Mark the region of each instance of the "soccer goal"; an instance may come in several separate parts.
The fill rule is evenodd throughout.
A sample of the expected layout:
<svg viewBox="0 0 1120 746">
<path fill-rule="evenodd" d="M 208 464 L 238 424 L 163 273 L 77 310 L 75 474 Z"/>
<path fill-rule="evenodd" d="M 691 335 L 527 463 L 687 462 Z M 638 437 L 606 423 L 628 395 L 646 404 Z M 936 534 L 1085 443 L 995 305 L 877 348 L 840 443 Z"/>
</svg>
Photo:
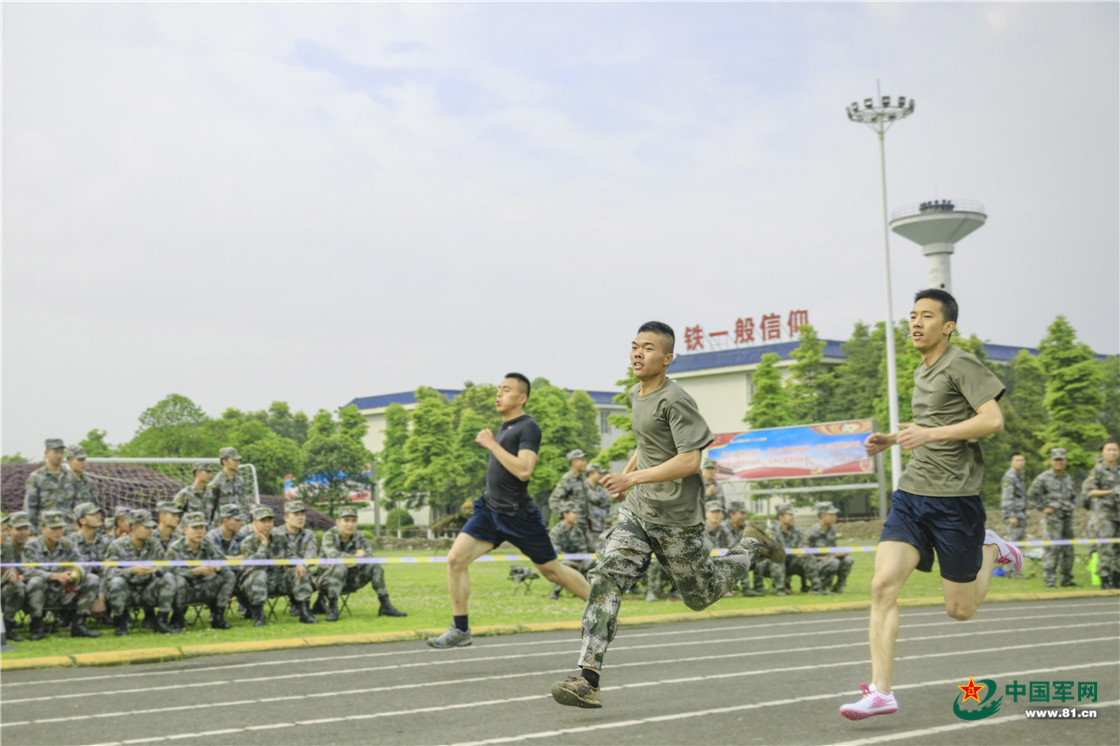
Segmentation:
<svg viewBox="0 0 1120 746">
<path fill-rule="evenodd" d="M 201 463 L 221 464 L 219 458 L 87 458 L 87 472 L 98 488 L 100 506 L 104 515 L 110 515 L 117 506 L 148 509 L 154 512 L 158 503 L 173 500 L 179 491 L 194 481 L 194 464 Z M 261 503 L 256 471 L 252 464 L 241 463 L 237 473 L 244 479 L 249 500 L 255 504 Z"/>
</svg>

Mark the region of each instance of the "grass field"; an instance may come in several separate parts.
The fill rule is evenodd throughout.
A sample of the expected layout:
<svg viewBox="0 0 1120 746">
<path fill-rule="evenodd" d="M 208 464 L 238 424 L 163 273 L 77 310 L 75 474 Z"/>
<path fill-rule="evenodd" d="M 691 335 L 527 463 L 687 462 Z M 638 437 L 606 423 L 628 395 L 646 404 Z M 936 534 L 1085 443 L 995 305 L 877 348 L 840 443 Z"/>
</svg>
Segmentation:
<svg viewBox="0 0 1120 746">
<path fill-rule="evenodd" d="M 17 650 L 3 654 L 4 660 L 162 647 L 383 632 L 440 631 L 450 624 L 450 610 L 446 587 L 446 564 L 423 562 L 385 565 L 386 581 L 394 604 L 409 614 L 404 618 L 378 617 L 378 600 L 368 588 L 350 596 L 351 615 L 343 615 L 339 622 L 305 625 L 284 613 L 263 628 L 254 628 L 248 620 L 232 618 L 233 630 L 213 631 L 205 620 L 180 634 L 167 636 L 136 628 L 129 636 L 115 637 L 111 626 L 92 627 L 103 634 L 99 639 L 72 639 L 65 630 L 35 642 L 16 642 Z M 564 592 L 559 602 L 547 599 L 552 587 L 542 578 L 534 580 L 530 592 L 516 591 L 507 577 L 511 563 L 530 566 L 527 562 L 479 562 L 472 565 L 471 627 L 580 620 L 584 603 Z M 761 598 L 730 597 L 721 600 L 710 609 L 717 610 L 784 607 L 869 601 L 874 554 L 857 552 L 846 594 L 823 597 L 798 593 L 799 578 L 792 581 L 794 593 L 784 598 L 771 595 Z M 993 576 L 989 595 L 1016 593 L 1054 593 L 1043 586 L 1039 561 L 1028 560 L 1025 572 L 1035 575 L 1022 581 Z M 621 607 L 621 619 L 658 615 L 689 613 L 683 603 L 666 601 L 646 602 L 642 596 L 628 596 Z M 931 574 L 914 572 L 902 594 L 903 600 L 941 596 L 941 583 L 936 566 Z M 1084 589 L 1090 588 L 1086 548 L 1075 546 L 1075 581 Z M 418 551 L 379 552 L 380 557 L 423 557 Z M 761 619 L 749 623 L 766 624 L 771 622 Z"/>
</svg>

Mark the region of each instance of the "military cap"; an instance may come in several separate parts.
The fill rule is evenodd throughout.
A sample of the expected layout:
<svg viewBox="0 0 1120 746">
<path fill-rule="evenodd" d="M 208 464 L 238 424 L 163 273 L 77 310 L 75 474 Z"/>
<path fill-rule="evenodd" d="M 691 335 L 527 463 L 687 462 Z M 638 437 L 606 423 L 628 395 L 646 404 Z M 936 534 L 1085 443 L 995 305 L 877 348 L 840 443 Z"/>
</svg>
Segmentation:
<svg viewBox="0 0 1120 746">
<path fill-rule="evenodd" d="M 287 514 L 305 512 L 306 508 L 301 500 L 290 500 L 285 502 L 284 507 L 284 513 Z"/>
<path fill-rule="evenodd" d="M 274 519 L 274 515 L 272 509 L 267 506 L 262 505 L 255 508 L 252 512 L 252 518 L 255 520 Z"/>
<path fill-rule="evenodd" d="M 75 506 L 73 510 L 75 521 L 83 517 L 101 513 L 100 508 L 97 504 L 90 502 L 82 502 Z"/>
<path fill-rule="evenodd" d="M 603 467 L 597 462 L 593 462 L 588 465 L 587 469 L 588 473 L 594 472 L 602 474 L 604 471 Z"/>
<path fill-rule="evenodd" d="M 711 468 L 717 468 L 718 464 L 715 460 L 709 458 L 704 460 L 702 464 L 702 468 L 706 469 Z"/>
<path fill-rule="evenodd" d="M 741 500 L 736 499 L 732 499 L 727 501 L 727 508 L 728 512 L 735 511 L 746 512 L 746 507 L 745 503 Z"/>
<path fill-rule="evenodd" d="M 837 514 L 838 512 L 835 506 L 829 501 L 816 502 L 815 508 L 818 515 L 823 514 Z"/>
<path fill-rule="evenodd" d="M 64 447 L 64 443 L 62 439 L 56 438 L 49 438 L 45 440 L 45 446 L 46 450 L 60 449 Z"/>
<path fill-rule="evenodd" d="M 218 470 L 218 466 L 210 462 L 197 462 L 193 465 L 193 469 L 195 472 L 199 471 L 203 471 L 214 472 Z"/>
<path fill-rule="evenodd" d="M 157 523 L 153 518 L 149 510 L 143 509 L 133 509 L 128 516 L 133 524 L 152 528 L 156 527 Z"/>
<path fill-rule="evenodd" d="M 580 449 L 576 449 L 567 453 L 566 459 L 570 461 L 575 459 L 582 458 L 587 458 L 586 454 Z"/>
<path fill-rule="evenodd" d="M 201 512 L 193 511 L 186 513 L 183 517 L 182 522 L 186 527 L 205 526 L 207 523 Z"/>
<path fill-rule="evenodd" d="M 133 510 L 126 506 L 122 505 L 118 505 L 114 508 L 113 513 L 115 518 L 126 517 L 130 517 Z"/>
<path fill-rule="evenodd" d="M 220 506 L 220 518 L 235 518 L 239 520 L 244 520 L 243 514 L 240 506 L 232 503 L 228 503 Z"/>
<path fill-rule="evenodd" d="M 718 500 L 710 500 L 705 503 L 705 511 L 721 511 L 722 513 L 723 508 Z"/>
<path fill-rule="evenodd" d="M 225 447 L 220 449 L 220 458 L 224 459 L 228 458 L 240 461 L 241 457 L 238 453 L 236 448 L 232 447 Z"/>
<path fill-rule="evenodd" d="M 794 514 L 794 508 L 792 504 L 787 502 L 784 502 L 777 505 L 775 509 L 775 514 L 779 516 L 783 514 Z"/>
<path fill-rule="evenodd" d="M 577 509 L 575 503 L 570 501 L 566 501 L 558 504 L 558 513 L 562 514 L 566 512 L 575 512 Z"/>
<path fill-rule="evenodd" d="M 65 518 L 62 512 L 58 511 L 48 511 L 41 514 L 40 527 L 63 527 L 67 524 Z"/>
<path fill-rule="evenodd" d="M 358 516 L 358 512 L 356 508 L 350 506 L 341 508 L 339 512 L 337 517 L 340 518 L 350 517 L 357 518 Z"/>
<path fill-rule="evenodd" d="M 13 512 L 9 517 L 10 524 L 13 529 L 25 527 L 30 527 L 31 523 L 29 513 L 22 511 Z"/>
<path fill-rule="evenodd" d="M 1050 454 L 1050 459 L 1067 459 L 1067 453 L 1065 448 L 1052 448 Z"/>
<path fill-rule="evenodd" d="M 157 513 L 168 513 L 181 514 L 182 511 L 172 502 L 160 502 L 157 506 Z"/>
<path fill-rule="evenodd" d="M 87 455 L 85 449 L 80 445 L 71 445 L 65 449 L 65 455 L 67 459 L 86 459 Z"/>
</svg>

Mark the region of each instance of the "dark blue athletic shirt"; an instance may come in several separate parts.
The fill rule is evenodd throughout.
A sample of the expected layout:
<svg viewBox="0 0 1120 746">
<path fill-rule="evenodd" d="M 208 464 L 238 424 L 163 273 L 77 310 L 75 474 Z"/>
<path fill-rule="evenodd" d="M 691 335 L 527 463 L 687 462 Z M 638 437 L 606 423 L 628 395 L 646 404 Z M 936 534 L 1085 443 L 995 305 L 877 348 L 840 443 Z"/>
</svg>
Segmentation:
<svg viewBox="0 0 1120 746">
<path fill-rule="evenodd" d="M 489 459 L 487 473 L 487 488 L 483 498 L 487 507 L 493 511 L 510 515 L 516 514 L 526 507 L 531 501 L 526 483 L 509 472 L 491 452 Z M 522 450 L 529 450 L 539 452 L 541 437 L 540 427 L 530 415 L 525 414 L 512 420 L 502 423 L 496 436 L 497 442 L 508 452 L 516 456 Z"/>
</svg>

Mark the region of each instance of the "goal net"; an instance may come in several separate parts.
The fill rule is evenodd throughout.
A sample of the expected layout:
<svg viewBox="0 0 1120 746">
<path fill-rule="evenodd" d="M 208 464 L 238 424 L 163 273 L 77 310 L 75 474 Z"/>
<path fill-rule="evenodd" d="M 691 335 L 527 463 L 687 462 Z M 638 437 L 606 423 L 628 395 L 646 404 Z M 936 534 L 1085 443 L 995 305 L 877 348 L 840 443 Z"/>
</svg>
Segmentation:
<svg viewBox="0 0 1120 746">
<path fill-rule="evenodd" d="M 194 477 L 194 465 L 198 463 L 213 463 L 220 471 L 220 458 L 172 458 L 156 459 L 134 458 L 88 458 L 86 474 L 98 488 L 100 507 L 104 516 L 110 516 L 118 506 L 149 509 L 154 513 L 159 502 L 172 501 L 181 489 L 192 484 Z M 244 479 L 248 500 L 255 504 L 260 504 L 259 491 L 255 469 L 252 464 L 241 463 L 237 473 Z"/>
</svg>

